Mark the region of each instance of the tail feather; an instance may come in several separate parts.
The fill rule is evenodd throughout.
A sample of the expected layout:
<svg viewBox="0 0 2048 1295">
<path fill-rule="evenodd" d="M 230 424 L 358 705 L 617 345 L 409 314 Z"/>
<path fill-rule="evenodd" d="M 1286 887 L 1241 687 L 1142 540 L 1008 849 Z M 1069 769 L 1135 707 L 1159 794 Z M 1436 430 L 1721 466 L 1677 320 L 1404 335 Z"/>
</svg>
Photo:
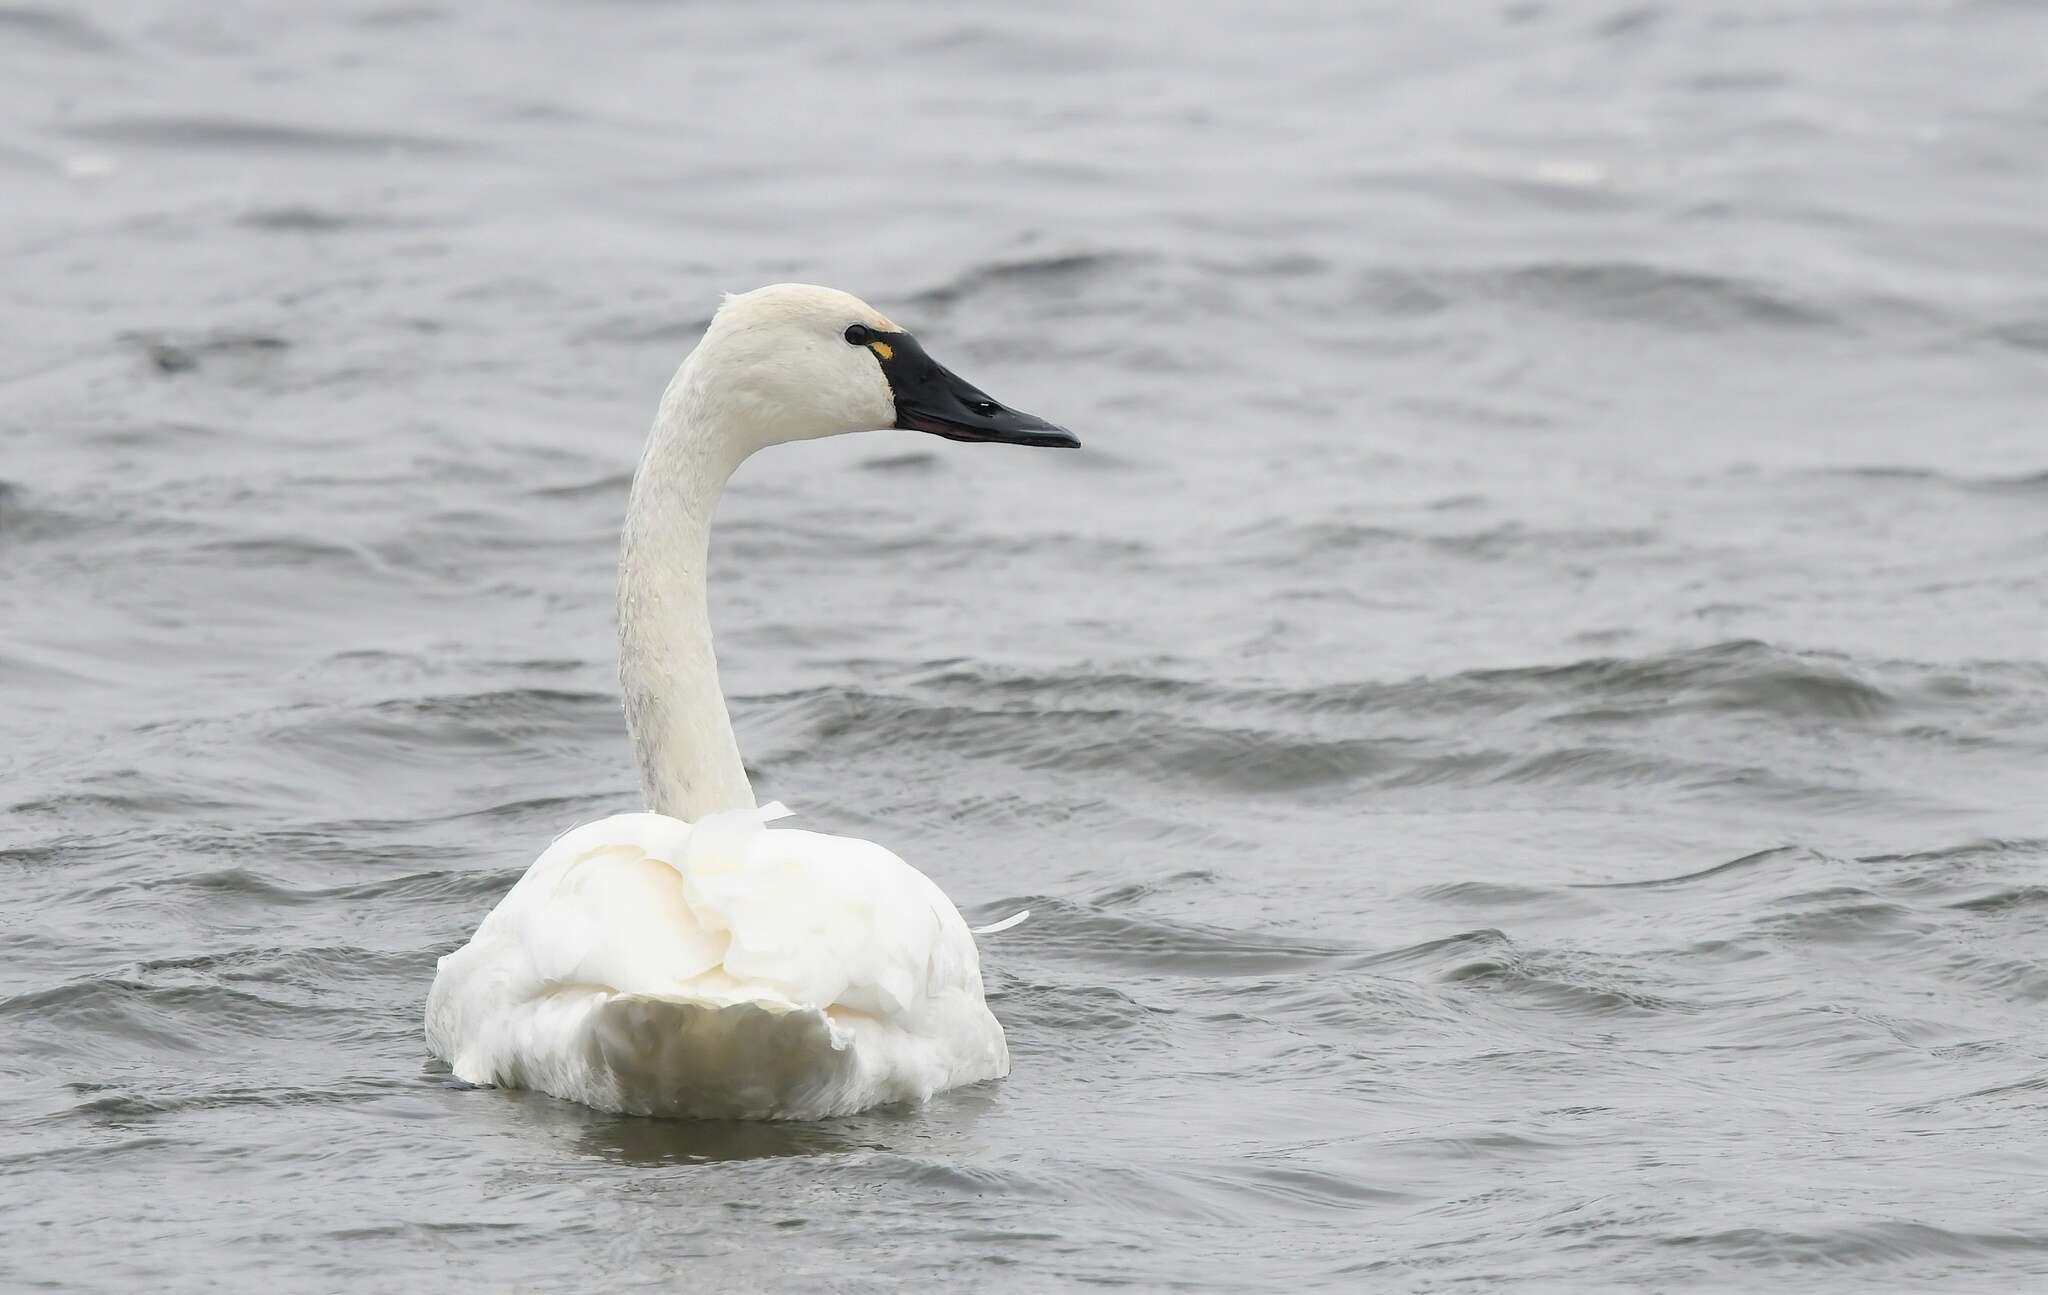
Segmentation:
<svg viewBox="0 0 2048 1295">
<path fill-rule="evenodd" d="M 859 1090 L 857 1058 L 847 1038 L 821 1010 L 749 1002 L 722 1006 L 650 995 L 628 994 L 609 998 L 591 1022 L 596 1053 L 618 1090 L 616 1109 L 632 1114 L 716 1118 L 770 1118 L 779 1112 L 832 1110 Z"/>
</svg>

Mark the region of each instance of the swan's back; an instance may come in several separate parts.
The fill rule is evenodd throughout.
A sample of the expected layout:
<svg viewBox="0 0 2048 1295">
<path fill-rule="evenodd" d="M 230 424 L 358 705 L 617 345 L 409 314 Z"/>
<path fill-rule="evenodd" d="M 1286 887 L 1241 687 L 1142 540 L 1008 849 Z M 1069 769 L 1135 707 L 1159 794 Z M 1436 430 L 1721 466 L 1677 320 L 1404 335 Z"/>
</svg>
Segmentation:
<svg viewBox="0 0 2048 1295">
<path fill-rule="evenodd" d="M 985 1005 L 974 938 L 954 906 L 930 880 L 879 845 L 849 838 L 762 826 L 756 814 L 739 810 L 690 823 L 650 812 L 615 816 L 575 829 L 545 851 L 464 947 L 442 959 L 427 1005 L 428 1044 L 465 1081 L 532 1088 L 604 1109 L 634 1113 L 720 1117 L 818 1118 L 1001 1076 L 1010 1068 L 1003 1031 Z"/>
</svg>

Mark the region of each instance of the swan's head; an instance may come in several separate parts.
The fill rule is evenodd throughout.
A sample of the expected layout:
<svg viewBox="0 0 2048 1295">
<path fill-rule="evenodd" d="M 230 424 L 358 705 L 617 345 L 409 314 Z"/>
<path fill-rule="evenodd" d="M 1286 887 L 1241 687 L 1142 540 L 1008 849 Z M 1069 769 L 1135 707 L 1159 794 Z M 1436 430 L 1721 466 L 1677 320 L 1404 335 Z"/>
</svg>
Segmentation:
<svg viewBox="0 0 2048 1295">
<path fill-rule="evenodd" d="M 859 299 L 841 291 L 809 285 L 777 284 L 726 298 L 684 370 L 691 395 L 718 424 L 747 439 L 746 451 L 770 444 L 850 432 L 894 428 L 923 431 L 953 439 L 1037 446 L 1076 447 L 1079 440 L 1062 428 L 998 402 L 931 359 L 912 335 Z"/>
</svg>

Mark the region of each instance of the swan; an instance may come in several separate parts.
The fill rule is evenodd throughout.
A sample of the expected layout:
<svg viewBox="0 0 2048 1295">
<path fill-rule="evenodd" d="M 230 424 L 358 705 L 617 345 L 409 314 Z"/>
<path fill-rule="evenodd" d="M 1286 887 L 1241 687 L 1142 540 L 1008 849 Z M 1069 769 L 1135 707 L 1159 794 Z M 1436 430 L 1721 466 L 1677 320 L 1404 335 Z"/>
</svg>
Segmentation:
<svg viewBox="0 0 2048 1295">
<path fill-rule="evenodd" d="M 1069 431 L 998 403 L 930 358 L 911 334 L 852 295 L 813 285 L 777 284 L 726 298 L 665 391 L 631 486 L 623 530 L 617 616 L 623 705 L 648 812 L 616 814 L 556 838 L 458 950 L 440 959 L 424 1012 L 427 1045 L 465 1083 L 534 1089 L 609 1112 L 712 1118 L 820 1119 L 1006 1076 L 1011 1066 L 1004 1031 L 985 1003 L 975 936 L 1022 919 L 972 931 L 938 885 L 883 847 L 863 840 L 770 826 L 788 811 L 756 804 L 717 677 L 706 597 L 708 534 L 718 494 L 741 461 L 768 445 L 877 428 L 915 429 L 955 440 L 1075 448 Z"/>
</svg>

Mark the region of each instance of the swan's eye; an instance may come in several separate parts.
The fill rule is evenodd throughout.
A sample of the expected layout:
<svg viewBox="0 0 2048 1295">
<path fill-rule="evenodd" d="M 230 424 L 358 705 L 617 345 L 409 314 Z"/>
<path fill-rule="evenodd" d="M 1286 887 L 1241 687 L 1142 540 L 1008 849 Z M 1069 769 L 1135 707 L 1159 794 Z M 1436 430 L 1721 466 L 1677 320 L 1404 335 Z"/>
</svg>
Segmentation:
<svg viewBox="0 0 2048 1295">
<path fill-rule="evenodd" d="M 867 326 L 860 324 L 850 325 L 845 331 L 844 338 L 848 344 L 856 346 L 867 346 L 874 340 L 874 334 Z"/>
<path fill-rule="evenodd" d="M 969 401 L 969 407 L 974 413 L 986 417 L 992 416 L 1001 411 L 1001 406 L 992 401 L 985 400 Z"/>
</svg>

